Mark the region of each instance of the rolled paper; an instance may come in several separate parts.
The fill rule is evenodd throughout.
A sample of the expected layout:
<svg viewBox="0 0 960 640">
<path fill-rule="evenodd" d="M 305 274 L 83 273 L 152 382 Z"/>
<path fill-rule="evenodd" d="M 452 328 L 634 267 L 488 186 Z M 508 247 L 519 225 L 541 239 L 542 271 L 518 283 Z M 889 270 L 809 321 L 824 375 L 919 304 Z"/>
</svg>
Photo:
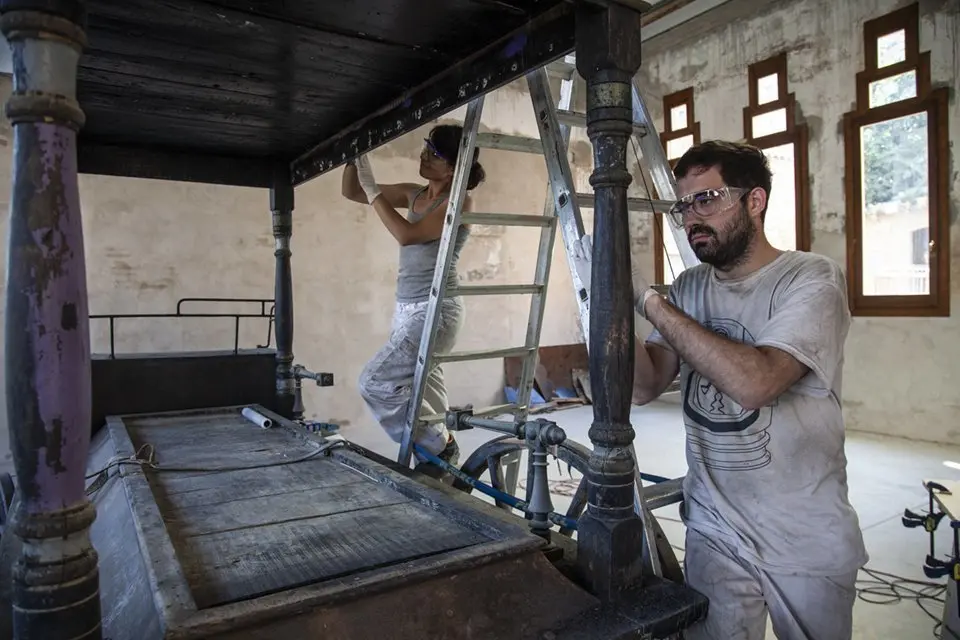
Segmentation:
<svg viewBox="0 0 960 640">
<path fill-rule="evenodd" d="M 265 429 L 271 428 L 273 423 L 272 420 L 266 417 L 249 407 L 245 407 L 242 411 L 242 415 L 251 422 Z"/>
</svg>

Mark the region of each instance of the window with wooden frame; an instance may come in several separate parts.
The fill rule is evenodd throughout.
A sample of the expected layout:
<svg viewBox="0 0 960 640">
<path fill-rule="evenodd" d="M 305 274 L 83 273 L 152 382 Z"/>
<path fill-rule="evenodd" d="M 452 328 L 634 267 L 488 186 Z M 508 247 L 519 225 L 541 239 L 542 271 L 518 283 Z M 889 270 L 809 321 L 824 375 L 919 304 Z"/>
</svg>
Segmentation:
<svg viewBox="0 0 960 640">
<path fill-rule="evenodd" d="M 743 109 L 745 141 L 763 150 L 771 167 L 772 183 L 764 225 L 765 232 L 772 245 L 779 249 L 809 251 L 811 241 L 809 203 L 808 133 L 805 125 L 795 123 L 795 96 L 787 90 L 787 54 L 785 52 L 748 66 L 749 98 L 748 106 Z"/>
<path fill-rule="evenodd" d="M 693 87 L 689 87 L 663 97 L 664 129 L 660 136 L 662 144 L 671 167 L 691 147 L 700 143 L 700 123 L 695 120 Z M 671 231 L 666 225 L 671 223 L 662 213 L 655 213 L 653 228 L 655 279 L 657 283 L 669 285 L 684 268 L 677 244 Z"/>
<path fill-rule="evenodd" d="M 856 109 L 844 115 L 846 218 L 849 299 L 853 315 L 873 316 L 949 316 L 948 88 L 931 88 L 930 54 L 919 50 L 919 4 L 914 4 L 864 24 L 865 68 L 856 75 Z"/>
</svg>

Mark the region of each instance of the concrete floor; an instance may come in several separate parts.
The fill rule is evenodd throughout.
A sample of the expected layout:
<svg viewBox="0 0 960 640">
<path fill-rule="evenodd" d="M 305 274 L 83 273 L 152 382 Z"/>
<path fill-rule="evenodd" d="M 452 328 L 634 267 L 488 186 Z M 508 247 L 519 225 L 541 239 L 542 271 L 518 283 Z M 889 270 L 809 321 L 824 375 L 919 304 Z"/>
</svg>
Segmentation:
<svg viewBox="0 0 960 640">
<path fill-rule="evenodd" d="M 930 538 L 920 529 L 906 529 L 900 519 L 905 507 L 919 513 L 926 510 L 926 494 L 920 482 L 928 478 L 960 480 L 960 469 L 943 464 L 960 461 L 960 447 L 917 442 L 850 431 L 847 436 L 847 446 L 850 498 L 859 515 L 870 559 L 868 568 L 918 580 L 929 581 L 921 571 Z M 631 420 L 637 432 L 635 443 L 641 468 L 650 473 L 671 477 L 685 474 L 684 435 L 678 405 L 670 400 L 662 400 L 643 407 L 634 407 Z M 855 606 L 854 635 L 855 640 L 907 640 L 933 638 L 935 621 L 922 610 L 916 600 L 905 599 L 893 604 L 873 604 L 863 598 L 890 602 L 889 589 L 878 585 L 869 575 L 863 574 L 861 588 L 882 589 L 877 596 L 862 592 Z M 592 418 L 592 407 L 584 406 L 542 415 L 563 427 L 570 438 L 589 445 L 588 431 Z M 685 528 L 679 519 L 677 505 L 656 510 L 655 514 L 681 559 Z M 390 457 L 396 456 L 396 446 L 374 429 L 349 429 L 344 436 Z M 490 432 L 474 430 L 459 434 L 462 462 L 480 444 L 496 436 Z M 951 542 L 949 528 L 944 521 L 938 530 L 936 550 L 941 558 L 948 553 Z M 570 502 L 561 485 L 553 496 L 555 511 L 564 512 Z M 551 484 L 555 486 L 557 480 L 569 480 L 565 465 L 562 471 L 553 463 L 550 468 Z M 939 618 L 942 604 L 928 599 L 923 604 Z M 776 638 L 769 626 L 767 638 Z"/>
</svg>

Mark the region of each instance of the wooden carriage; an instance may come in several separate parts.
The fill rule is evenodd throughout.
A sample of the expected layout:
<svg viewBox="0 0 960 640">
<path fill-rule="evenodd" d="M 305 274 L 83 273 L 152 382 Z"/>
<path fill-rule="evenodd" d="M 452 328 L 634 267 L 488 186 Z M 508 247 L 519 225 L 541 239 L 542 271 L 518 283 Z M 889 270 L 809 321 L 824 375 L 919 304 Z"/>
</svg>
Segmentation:
<svg viewBox="0 0 960 640">
<path fill-rule="evenodd" d="M 586 474 L 587 500 L 577 537 L 534 535 L 522 514 L 505 511 L 354 444 L 303 429 L 296 393 L 303 377 L 332 383 L 294 362 L 290 236 L 295 187 L 575 50 L 590 92 L 588 121 L 630 126 L 617 101 L 638 66 L 642 2 L 626 0 L 419 0 L 415 3 L 231 0 L 2 0 L 0 25 L 13 53 L 14 92 L 6 111 L 14 127 L 14 175 L 7 266 L 5 374 L 17 487 L 0 547 L 1 634 L 13 638 L 144 640 L 167 638 L 667 638 L 703 616 L 707 601 L 682 583 L 644 572 L 642 529 L 633 510 L 632 459 L 623 450 L 633 437 L 629 421 L 632 337 L 615 328 L 633 320 L 632 309 L 615 287 L 630 282 L 625 184 L 612 179 L 597 185 L 595 283 L 591 336 L 591 379 L 598 433 L 592 450 L 565 449 Z M 268 189 L 276 247 L 276 294 L 257 313 L 275 327 L 276 345 L 243 351 L 91 357 L 77 173 L 153 178 Z M 623 126 L 593 127 L 601 171 L 623 172 L 625 159 L 609 141 L 623 140 Z M 257 427 L 241 415 L 250 406 L 274 422 L 270 429 Z"/>
</svg>

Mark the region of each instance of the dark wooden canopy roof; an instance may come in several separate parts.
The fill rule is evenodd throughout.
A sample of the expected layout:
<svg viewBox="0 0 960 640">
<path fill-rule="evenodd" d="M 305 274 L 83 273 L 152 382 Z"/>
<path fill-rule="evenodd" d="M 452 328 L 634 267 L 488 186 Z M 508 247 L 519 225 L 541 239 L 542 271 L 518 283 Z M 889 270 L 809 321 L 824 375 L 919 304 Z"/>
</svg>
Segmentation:
<svg viewBox="0 0 960 640">
<path fill-rule="evenodd" d="M 88 0 L 86 18 L 88 42 L 78 72 L 78 99 L 87 119 L 80 135 L 80 169 L 84 172 L 268 187 L 277 168 L 291 166 L 292 181 L 301 183 L 398 136 L 573 50 L 575 4 L 566 0 Z"/>
</svg>

